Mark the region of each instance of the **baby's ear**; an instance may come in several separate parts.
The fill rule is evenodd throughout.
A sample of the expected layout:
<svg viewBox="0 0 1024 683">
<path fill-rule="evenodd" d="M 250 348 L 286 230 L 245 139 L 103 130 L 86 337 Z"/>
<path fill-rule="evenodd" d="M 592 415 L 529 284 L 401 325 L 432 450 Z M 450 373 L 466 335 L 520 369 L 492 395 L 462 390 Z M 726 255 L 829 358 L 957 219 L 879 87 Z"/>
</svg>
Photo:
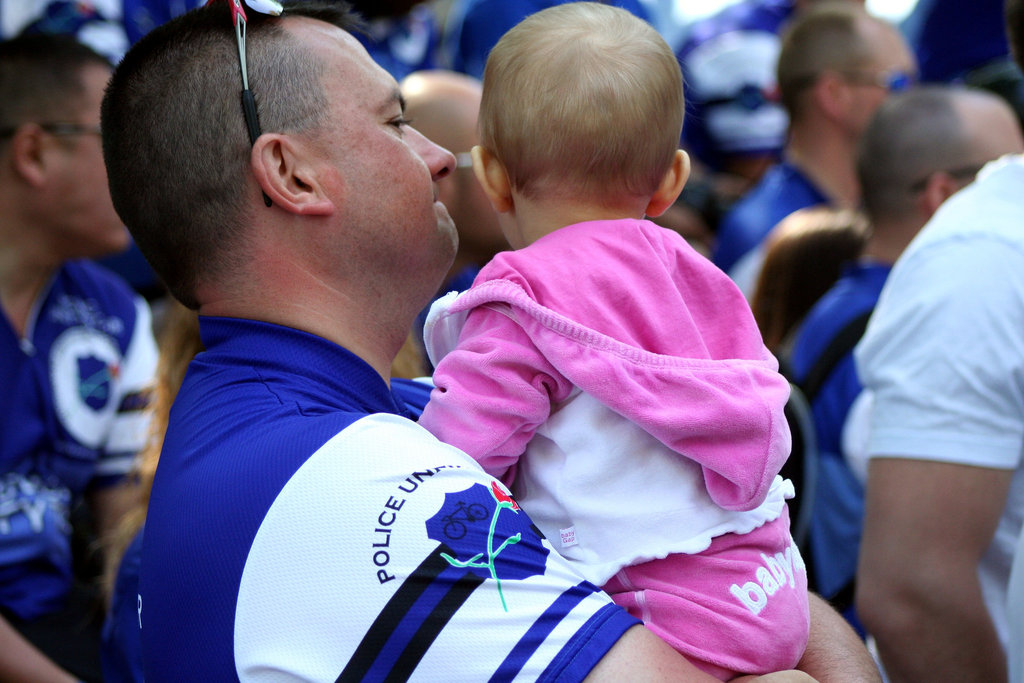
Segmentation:
<svg viewBox="0 0 1024 683">
<path fill-rule="evenodd" d="M 511 184 L 506 170 L 502 163 L 487 149 L 477 144 L 471 150 L 474 174 L 495 211 L 499 213 L 508 213 L 513 207 L 513 200 L 511 190 Z"/>
<path fill-rule="evenodd" d="M 652 196 L 644 214 L 650 217 L 655 217 L 659 216 L 675 203 L 685 184 L 690 174 L 690 162 L 688 154 L 682 150 L 676 150 L 671 166 L 663 178 L 660 185 Z"/>
</svg>

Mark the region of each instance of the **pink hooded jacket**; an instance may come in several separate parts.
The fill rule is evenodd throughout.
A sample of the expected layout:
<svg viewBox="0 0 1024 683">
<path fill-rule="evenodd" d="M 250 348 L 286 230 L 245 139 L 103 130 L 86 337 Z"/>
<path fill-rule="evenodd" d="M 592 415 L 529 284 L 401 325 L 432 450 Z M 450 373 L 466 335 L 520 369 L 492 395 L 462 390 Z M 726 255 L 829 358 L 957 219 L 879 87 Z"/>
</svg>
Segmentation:
<svg viewBox="0 0 1024 683">
<path fill-rule="evenodd" d="M 452 304 L 449 314 L 470 311 L 455 348 L 436 363 L 435 390 L 420 423 L 444 441 L 462 448 L 493 474 L 501 475 L 518 460 L 538 427 L 576 386 L 674 450 L 699 464 L 711 499 L 726 510 L 749 510 L 760 504 L 790 452 L 790 435 L 783 411 L 790 388 L 764 345 L 746 300 L 729 278 L 676 234 L 646 221 L 626 220 L 581 223 L 563 228 L 520 250 L 501 253 L 481 271 L 473 286 Z"/>
</svg>

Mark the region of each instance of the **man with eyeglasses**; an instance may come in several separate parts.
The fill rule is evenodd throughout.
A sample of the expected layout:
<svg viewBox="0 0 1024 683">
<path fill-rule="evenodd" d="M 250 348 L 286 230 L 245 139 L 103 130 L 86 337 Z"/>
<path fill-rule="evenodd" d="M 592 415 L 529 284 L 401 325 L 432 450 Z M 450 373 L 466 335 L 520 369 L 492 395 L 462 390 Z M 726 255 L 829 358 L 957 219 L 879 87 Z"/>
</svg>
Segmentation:
<svg viewBox="0 0 1024 683">
<path fill-rule="evenodd" d="M 146 680 L 455 680 L 566 679 L 701 680 L 703 676 L 561 563 L 502 485 L 486 476 L 466 455 L 437 441 L 411 421 L 388 385 L 389 368 L 417 313 L 438 288 L 455 254 L 455 229 L 438 195 L 438 183 L 453 171 L 455 158 L 410 127 L 398 87 L 348 32 L 354 24 L 339 2 L 289 5 L 279 19 L 218 0 L 156 29 L 129 51 L 115 73 L 103 105 L 104 149 L 115 206 L 174 295 L 198 310 L 205 351 L 193 361 L 173 407 L 148 511 L 138 604 Z M 809 659 L 856 680 L 870 677 L 837 616 L 815 601 Z M 242 88 L 256 103 L 244 117 Z"/>
<path fill-rule="evenodd" d="M 0 42 L 0 396 L 0 680 L 99 680 L 97 608 L 86 591 L 73 586 L 87 558 L 73 556 L 72 523 L 85 502 L 98 535 L 111 531 L 122 509 L 120 484 L 146 437 L 142 411 L 156 356 L 148 307 L 120 279 L 88 260 L 125 249 L 130 237 L 114 210 L 106 184 L 99 129 L 100 101 L 112 68 L 102 56 L 66 37 L 32 36 Z"/>
<path fill-rule="evenodd" d="M 881 106 L 861 138 L 857 159 L 857 172 L 871 231 L 859 260 L 847 265 L 839 280 L 808 313 L 796 335 L 789 360 L 792 376 L 811 401 L 818 447 L 818 473 L 809 538 L 809 568 L 818 591 L 856 623 L 853 602 L 864 505 L 864 472 L 867 466 L 859 452 L 850 452 L 863 426 L 858 421 L 869 408 L 868 394 L 862 392 L 853 358 L 853 350 L 864 331 L 893 263 L 944 201 L 971 182 L 982 165 L 1005 154 L 1024 152 L 1024 140 L 1013 111 L 1001 98 L 985 92 L 937 86 L 926 86 L 892 96 Z"/>
<path fill-rule="evenodd" d="M 777 66 L 777 77 L 780 99 L 789 117 L 789 130 L 782 161 L 769 169 L 755 186 L 734 205 L 721 221 L 712 257 L 714 262 L 731 276 L 749 297 L 757 280 L 763 258 L 764 238 L 784 217 L 801 208 L 818 205 L 854 208 L 861 199 L 854 169 L 856 143 L 874 112 L 890 92 L 905 89 L 917 78 L 914 57 L 897 30 L 882 19 L 871 16 L 858 2 L 818 2 L 798 14 L 784 31 Z"/>
</svg>

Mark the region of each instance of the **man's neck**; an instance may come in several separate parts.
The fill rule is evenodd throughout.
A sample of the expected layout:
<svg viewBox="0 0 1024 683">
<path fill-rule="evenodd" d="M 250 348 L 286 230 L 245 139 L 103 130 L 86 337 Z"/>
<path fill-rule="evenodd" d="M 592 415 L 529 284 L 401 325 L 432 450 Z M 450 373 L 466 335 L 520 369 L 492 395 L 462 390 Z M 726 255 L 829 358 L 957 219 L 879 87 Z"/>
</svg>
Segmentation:
<svg viewBox="0 0 1024 683">
<path fill-rule="evenodd" d="M 825 133 L 818 131 L 811 132 L 798 130 L 791 131 L 791 137 L 785 152 L 787 160 L 799 169 L 823 192 L 835 206 L 852 208 L 858 205 L 860 198 L 860 191 L 854 164 L 854 145 L 847 137 L 836 131 Z"/>
<path fill-rule="evenodd" d="M 871 236 L 868 240 L 863 250 L 862 256 L 866 259 L 887 265 L 893 265 L 915 236 L 924 225 L 924 221 L 913 219 L 901 221 L 874 221 Z"/>
<path fill-rule="evenodd" d="M 24 336 L 31 311 L 38 297 L 58 268 L 60 263 L 42 253 L 31 244 L 23 244 L 8 224 L 0 227 L 0 290 L 0 307 L 19 336 Z"/>
<path fill-rule="evenodd" d="M 292 279 L 269 276 L 251 281 L 276 284 L 273 289 L 267 287 L 254 291 L 223 294 L 215 288 L 201 289 L 199 314 L 257 320 L 304 331 L 342 346 L 368 363 L 387 382 L 390 378 L 392 361 L 407 336 L 415 311 L 408 312 L 408 324 L 403 326 L 389 303 L 379 299 L 348 296 L 337 290 L 330 290 L 314 280 L 298 282 L 292 273 Z M 372 310 L 360 310 L 359 301 L 375 301 Z"/>
</svg>

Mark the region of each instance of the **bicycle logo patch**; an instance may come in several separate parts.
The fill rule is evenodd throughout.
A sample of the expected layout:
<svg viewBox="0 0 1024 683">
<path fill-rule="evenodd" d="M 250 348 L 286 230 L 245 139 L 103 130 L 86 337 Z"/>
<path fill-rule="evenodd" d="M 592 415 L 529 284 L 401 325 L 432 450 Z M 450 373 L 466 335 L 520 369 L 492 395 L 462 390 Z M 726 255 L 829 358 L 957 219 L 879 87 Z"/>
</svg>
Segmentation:
<svg viewBox="0 0 1024 683">
<path fill-rule="evenodd" d="M 449 552 L 442 552 L 441 556 L 451 566 L 463 568 L 485 579 L 493 579 L 496 583 L 503 608 L 508 611 L 501 585 L 502 580 L 521 580 L 544 573 L 549 550 L 542 544 L 542 538 L 515 500 L 495 481 L 489 488 L 477 483 L 464 491 L 447 494 L 440 510 L 426 522 L 428 537 L 443 544 Z"/>
</svg>

